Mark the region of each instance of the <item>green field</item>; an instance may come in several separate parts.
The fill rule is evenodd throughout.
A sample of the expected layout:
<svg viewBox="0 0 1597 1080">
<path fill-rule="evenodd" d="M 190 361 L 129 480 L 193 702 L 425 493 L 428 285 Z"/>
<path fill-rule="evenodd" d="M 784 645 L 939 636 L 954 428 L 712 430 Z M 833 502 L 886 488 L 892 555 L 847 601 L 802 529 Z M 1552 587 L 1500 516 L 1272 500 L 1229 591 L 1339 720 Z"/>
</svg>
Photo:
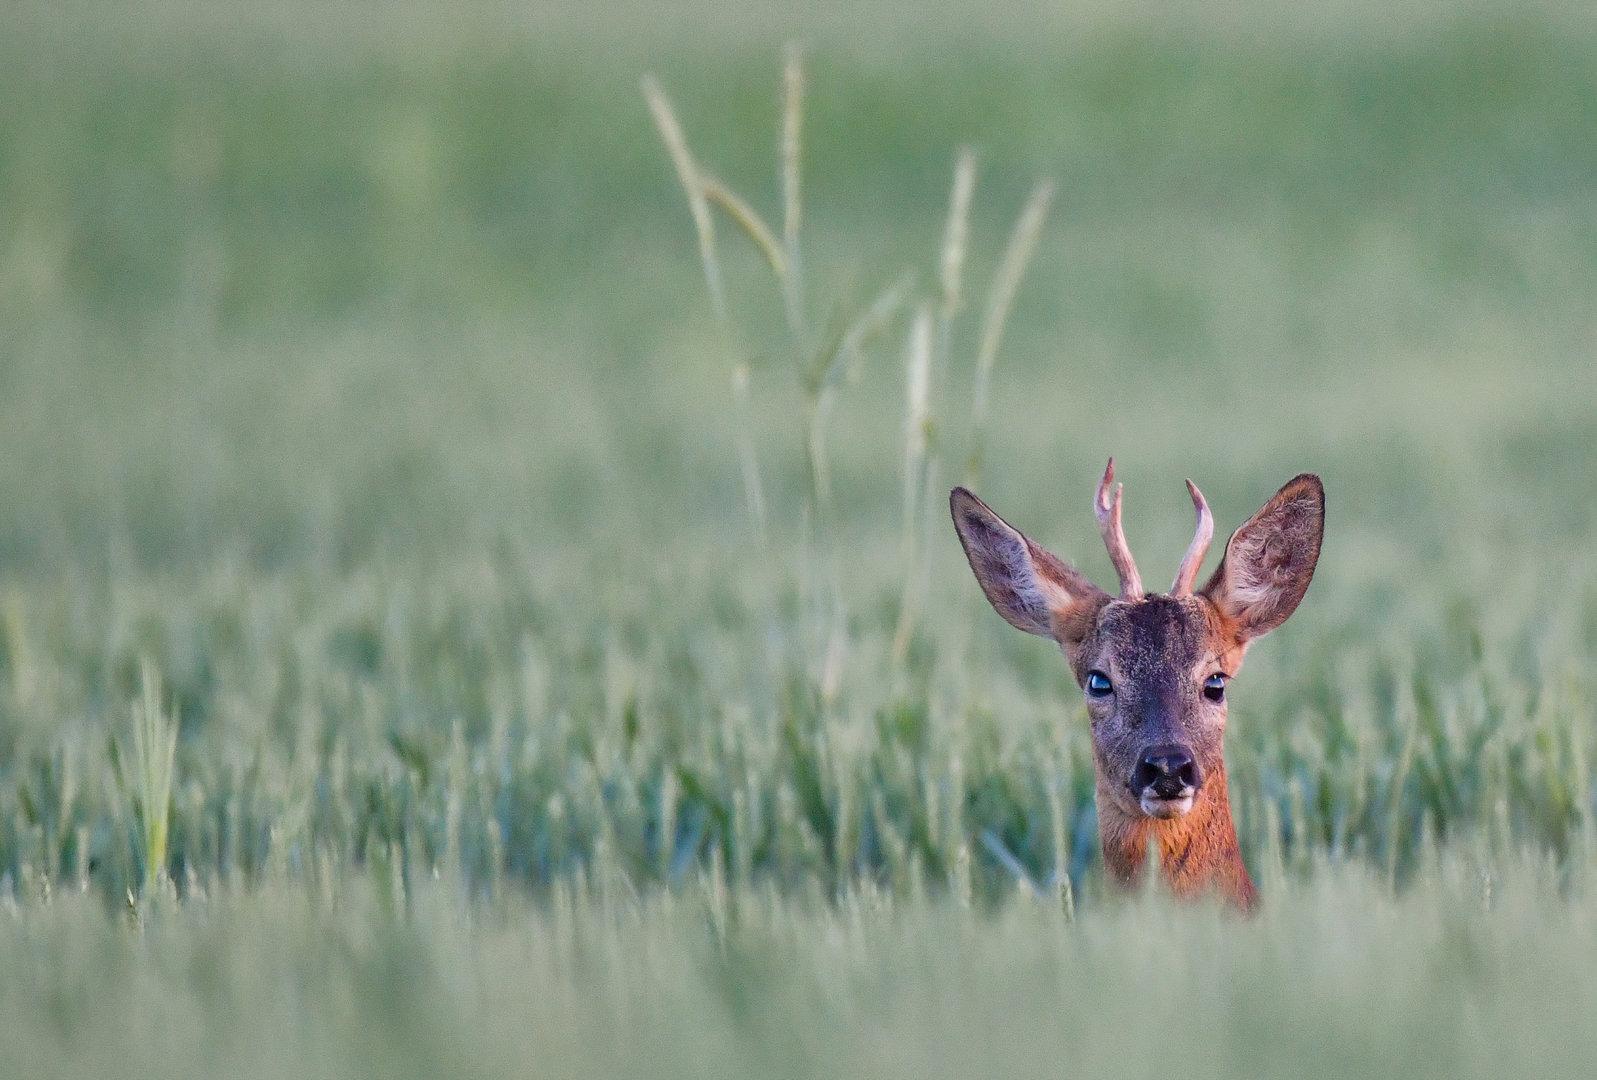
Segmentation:
<svg viewBox="0 0 1597 1080">
<path fill-rule="evenodd" d="M 1571 1075 L 1597 1055 L 1597 91 L 1597 19 L 1574 4 L 1331 3 L 1294 15 L 1258 0 L 1061 12 L 1030 5 L 796 15 L 780 5 L 468 4 L 243 5 L 22 0 L 0 17 L 0 1040 L 0 1074 L 23 1076 L 1432 1076 Z M 1127 531 L 1148 580 L 1163 584 L 1191 534 L 1183 477 L 1203 485 L 1224 534 L 1296 472 L 1321 473 L 1329 502 L 1325 555 L 1297 616 L 1255 650 L 1232 691 L 1228 760 L 1239 834 L 1265 903 L 1256 919 L 1107 890 L 1098 858 L 1086 710 L 1055 649 L 1003 626 L 970 579 L 941 500 L 958 481 L 1103 583 L 1114 581 L 1089 505 L 1109 453 L 1127 484 Z M 786 43 L 805 51 L 801 218 L 791 312 L 758 249 L 722 214 L 716 240 L 729 317 L 715 316 L 686 199 L 639 90 L 647 72 L 669 93 L 692 150 L 781 233 L 780 94 Z M 1013 224 L 1040 180 L 1054 193 L 974 422 L 985 311 Z M 978 163 L 956 304 L 939 266 L 960 148 Z M 933 328 L 925 408 L 906 439 L 911 330 L 923 305 Z M 857 339 L 847 333 L 886 290 L 901 301 Z"/>
</svg>

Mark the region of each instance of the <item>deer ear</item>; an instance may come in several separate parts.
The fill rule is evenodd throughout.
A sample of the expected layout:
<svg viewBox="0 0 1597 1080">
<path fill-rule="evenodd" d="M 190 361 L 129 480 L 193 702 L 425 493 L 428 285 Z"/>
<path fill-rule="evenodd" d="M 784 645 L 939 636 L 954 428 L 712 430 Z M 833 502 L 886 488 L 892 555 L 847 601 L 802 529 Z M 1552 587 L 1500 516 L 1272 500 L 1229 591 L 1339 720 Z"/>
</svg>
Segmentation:
<svg viewBox="0 0 1597 1080">
<path fill-rule="evenodd" d="M 995 610 L 1012 625 L 1027 632 L 1063 641 L 1081 638 L 1081 615 L 1110 599 L 1080 573 L 1014 529 L 971 492 L 961 487 L 951 491 L 950 504 L 954 523 L 974 575 Z"/>
<path fill-rule="evenodd" d="M 1229 538 L 1222 562 L 1201 592 L 1235 628 L 1240 645 L 1261 636 L 1281 625 L 1294 611 L 1309 587 L 1320 553 L 1324 522 L 1324 491 L 1319 477 L 1304 473 L 1291 480 Z"/>
</svg>

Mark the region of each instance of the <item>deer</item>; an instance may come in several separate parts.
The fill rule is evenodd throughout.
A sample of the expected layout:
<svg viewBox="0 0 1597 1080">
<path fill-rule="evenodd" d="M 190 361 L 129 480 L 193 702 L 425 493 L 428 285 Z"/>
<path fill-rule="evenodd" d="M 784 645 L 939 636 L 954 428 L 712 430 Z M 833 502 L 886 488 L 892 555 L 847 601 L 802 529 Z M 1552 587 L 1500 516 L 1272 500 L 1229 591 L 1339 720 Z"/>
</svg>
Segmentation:
<svg viewBox="0 0 1597 1080">
<path fill-rule="evenodd" d="M 1185 481 L 1198 521 L 1169 593 L 1146 593 L 1122 527 L 1123 485 L 1116 485 L 1111 457 L 1096 491 L 1094 515 L 1119 581 L 1118 596 L 1110 596 L 1072 566 L 1029 539 L 963 486 L 950 492 L 952 518 L 971 569 L 993 609 L 1015 628 L 1056 641 L 1084 697 L 1090 722 L 1100 843 L 1109 878 L 1118 886 L 1134 888 L 1153 853 L 1168 891 L 1183 899 L 1214 894 L 1245 912 L 1255 909 L 1259 895 L 1241 856 L 1229 800 L 1223 748 L 1230 684 L 1252 642 L 1280 626 L 1296 610 L 1311 583 L 1324 533 L 1324 491 L 1320 478 L 1307 472 L 1291 479 L 1228 538 L 1220 565 L 1201 588 L 1193 588 L 1214 533 L 1214 518 L 1198 486 Z"/>
</svg>

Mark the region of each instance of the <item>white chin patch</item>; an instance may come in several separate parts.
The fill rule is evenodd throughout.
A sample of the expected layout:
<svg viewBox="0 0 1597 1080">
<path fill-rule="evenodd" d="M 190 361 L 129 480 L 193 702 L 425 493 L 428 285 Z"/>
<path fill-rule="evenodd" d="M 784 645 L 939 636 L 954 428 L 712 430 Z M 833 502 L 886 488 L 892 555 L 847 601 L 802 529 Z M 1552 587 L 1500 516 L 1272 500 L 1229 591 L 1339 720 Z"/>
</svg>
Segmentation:
<svg viewBox="0 0 1597 1080">
<path fill-rule="evenodd" d="M 1145 790 L 1140 798 L 1141 810 L 1150 817 L 1162 819 L 1171 819 L 1183 816 L 1189 812 L 1193 805 L 1195 793 L 1192 788 L 1186 788 L 1178 797 L 1166 799 L 1157 797 L 1150 791 Z"/>
</svg>

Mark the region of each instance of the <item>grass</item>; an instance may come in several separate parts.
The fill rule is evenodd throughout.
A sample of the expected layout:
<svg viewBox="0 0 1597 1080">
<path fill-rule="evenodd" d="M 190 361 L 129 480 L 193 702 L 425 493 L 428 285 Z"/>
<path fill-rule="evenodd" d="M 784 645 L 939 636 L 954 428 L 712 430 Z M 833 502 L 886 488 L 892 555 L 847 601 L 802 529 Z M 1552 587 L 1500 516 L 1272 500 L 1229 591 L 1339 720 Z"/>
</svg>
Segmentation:
<svg viewBox="0 0 1597 1080">
<path fill-rule="evenodd" d="M 317 27 L 291 6 L 244 18 L 174 2 L 104 17 L 70 4 L 26 8 L 0 46 L 0 897 L 4 1073 L 187 1075 L 921 1075 L 1040 1072 L 1534 1075 L 1590 1058 L 1597 558 L 1593 556 L 1592 110 L 1597 31 L 1578 10 L 1336 5 L 1303 22 L 1242 5 L 1190 32 L 1143 15 L 972 17 L 899 38 L 889 12 L 807 25 L 622 9 L 605 26 L 561 9 L 540 34 L 515 7 L 484 3 L 449 24 L 419 6 Z M 1095 845 L 1089 732 L 1060 661 L 987 611 L 940 516 L 941 490 L 979 466 L 981 493 L 1006 516 L 1104 580 L 1089 495 L 1109 452 L 1127 483 L 1127 533 L 1150 579 L 1174 566 L 1191 526 L 1181 477 L 1198 479 L 1227 530 L 1300 469 L 1325 476 L 1330 528 L 1318 577 L 1298 615 L 1254 653 L 1234 688 L 1228 758 L 1244 853 L 1266 896 L 1258 919 L 1105 894 Z M 711 167 L 725 320 L 710 302 L 695 224 L 637 79 L 651 70 L 668 92 L 693 160 Z M 896 298 L 829 383 L 801 376 L 881 296 Z M 1023 279 L 1014 225 L 1039 181 L 1055 192 Z M 790 36 L 806 42 L 802 98 L 780 48 Z M 736 215 L 764 221 L 764 246 L 743 243 Z"/>
<path fill-rule="evenodd" d="M 0 952 L 14 976 L 0 993 L 14 1069 L 35 1075 L 111 1069 L 137 1075 L 313 1075 L 876 1076 L 1052 1075 L 1061 1071 L 1157 1076 L 1174 1054 L 1195 1077 L 1249 1074 L 1488 1076 L 1519 1070 L 1570 1071 L 1590 1052 L 1592 989 L 1584 964 L 1596 943 L 1590 909 L 1557 894 L 1534 862 L 1489 881 L 1474 868 L 1445 862 L 1399 900 L 1352 868 L 1288 889 L 1262 920 L 1243 928 L 1215 911 L 1131 901 L 1077 923 L 1029 901 L 979 913 L 949 905 L 901 907 L 879 893 L 819 903 L 733 893 L 718 900 L 695 887 L 640 900 L 559 893 L 546 904 L 471 901 L 438 884 L 422 883 L 401 919 L 382 901 L 383 881 L 346 880 L 322 900 L 287 884 L 149 914 L 135 932 L 70 895 L 0 928 Z"/>
</svg>

